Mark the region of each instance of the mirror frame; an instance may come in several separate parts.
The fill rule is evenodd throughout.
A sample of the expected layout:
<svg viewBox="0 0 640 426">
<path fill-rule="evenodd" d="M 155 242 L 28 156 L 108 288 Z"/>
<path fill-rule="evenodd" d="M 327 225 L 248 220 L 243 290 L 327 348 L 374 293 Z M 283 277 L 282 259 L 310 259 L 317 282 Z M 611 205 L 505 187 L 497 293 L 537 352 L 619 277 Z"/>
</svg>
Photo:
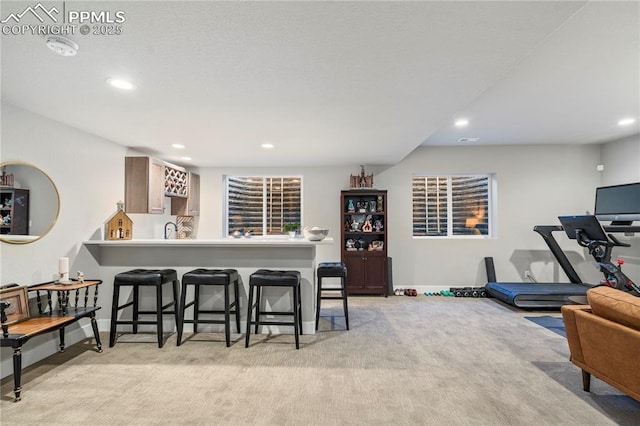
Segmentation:
<svg viewBox="0 0 640 426">
<path fill-rule="evenodd" d="M 49 233 L 57 222 L 60 212 L 61 204 L 59 191 L 52 178 L 48 174 L 38 167 L 30 163 L 17 161 L 9 161 L 0 163 L 0 169 L 6 166 L 28 166 L 42 173 L 49 181 L 55 193 L 57 201 L 57 210 L 55 216 L 50 225 L 44 232 L 35 238 L 29 240 L 19 241 L 7 239 L 3 237 L 3 234 L 0 234 L 0 242 L 11 244 L 20 245 L 32 243 L 41 239 Z"/>
</svg>

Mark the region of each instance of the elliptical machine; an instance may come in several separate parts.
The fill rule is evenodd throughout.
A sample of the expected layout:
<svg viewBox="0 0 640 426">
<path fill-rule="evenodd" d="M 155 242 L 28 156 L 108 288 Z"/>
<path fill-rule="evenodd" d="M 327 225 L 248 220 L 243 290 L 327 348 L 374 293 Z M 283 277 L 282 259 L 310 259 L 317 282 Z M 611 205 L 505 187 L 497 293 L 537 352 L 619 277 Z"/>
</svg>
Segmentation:
<svg viewBox="0 0 640 426">
<path fill-rule="evenodd" d="M 640 287 L 622 272 L 621 268 L 625 260 L 619 259 L 614 265 L 611 261 L 611 256 L 613 247 L 630 247 L 630 244 L 620 242 L 613 234 L 606 234 L 596 217 L 592 215 L 585 215 L 583 216 L 560 216 L 559 219 L 568 237 L 576 240 L 579 245 L 588 249 L 589 253 L 596 261 L 596 266 L 603 274 L 605 278 L 600 283 L 620 290 L 628 292 L 636 296 L 640 296 Z"/>
</svg>

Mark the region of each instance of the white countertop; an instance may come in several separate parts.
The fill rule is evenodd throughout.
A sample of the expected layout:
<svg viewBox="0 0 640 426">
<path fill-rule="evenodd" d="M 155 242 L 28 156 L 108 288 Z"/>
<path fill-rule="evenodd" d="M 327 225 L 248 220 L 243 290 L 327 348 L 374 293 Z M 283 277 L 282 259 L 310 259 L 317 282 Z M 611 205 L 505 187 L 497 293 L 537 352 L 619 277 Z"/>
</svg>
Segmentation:
<svg viewBox="0 0 640 426">
<path fill-rule="evenodd" d="M 212 247 L 217 246 L 263 246 L 294 247 L 322 245 L 332 245 L 334 242 L 333 238 L 328 237 L 320 241 L 310 241 L 305 238 L 299 238 L 291 239 L 288 237 L 261 237 L 239 238 L 227 237 L 229 238 L 211 239 L 143 239 L 121 240 L 87 240 L 82 243 L 89 246 L 128 247 L 140 247 L 144 246 L 165 247 L 187 247 L 208 246 Z"/>
<path fill-rule="evenodd" d="M 37 235 L 15 235 L 3 234 L 5 235 L 0 235 L 0 239 L 8 241 L 23 242 L 32 241 L 37 239 L 41 237 Z"/>
</svg>

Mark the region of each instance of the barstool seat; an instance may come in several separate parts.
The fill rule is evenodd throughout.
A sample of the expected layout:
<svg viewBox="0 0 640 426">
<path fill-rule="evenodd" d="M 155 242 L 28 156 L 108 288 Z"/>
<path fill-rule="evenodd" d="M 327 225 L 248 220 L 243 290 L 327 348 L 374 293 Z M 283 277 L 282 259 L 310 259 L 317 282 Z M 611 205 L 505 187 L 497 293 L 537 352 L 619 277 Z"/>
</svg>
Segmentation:
<svg viewBox="0 0 640 426">
<path fill-rule="evenodd" d="M 239 287 L 239 275 L 235 269 L 201 269 L 193 270 L 184 274 L 182 278 L 182 284 L 179 314 L 180 320 L 177 333 L 177 346 L 181 345 L 184 323 L 193 324 L 193 329 L 194 333 L 198 333 L 198 324 L 225 324 L 225 334 L 226 346 L 230 347 L 230 314 L 235 314 L 236 331 L 240 333 Z M 224 286 L 224 309 L 220 309 L 216 310 L 212 309 L 207 310 L 200 308 L 200 285 L 211 286 Z M 201 319 L 199 314 L 224 314 L 224 319 Z M 194 299 L 190 302 L 186 304 L 186 297 L 187 289 L 189 285 L 194 286 Z M 185 310 L 193 305 L 193 319 L 185 320 Z M 234 301 L 230 303 L 229 296 L 229 285 L 233 285 L 234 293 Z"/>
<path fill-rule="evenodd" d="M 110 348 L 116 344 L 116 333 L 117 325 L 133 325 L 133 334 L 137 334 L 139 325 L 152 324 L 156 325 L 158 348 L 164 345 L 163 314 L 174 314 L 176 327 L 179 323 L 178 312 L 178 282 L 176 270 L 171 269 L 135 269 L 123 273 L 115 274 L 114 283 L 110 332 Z M 156 310 L 139 310 L 139 289 L 142 285 L 156 287 Z M 124 286 L 132 286 L 133 300 L 129 302 L 119 305 L 120 288 Z M 168 304 L 162 305 L 162 293 L 163 285 L 171 283 L 173 299 Z M 132 320 L 118 320 L 118 311 L 131 306 L 133 307 Z M 155 314 L 157 320 L 139 320 L 140 315 Z M 173 310 L 168 310 L 173 306 Z"/>
<path fill-rule="evenodd" d="M 317 331 L 318 329 L 321 306 L 321 300 L 343 300 L 343 305 L 346 329 L 349 330 L 348 304 L 346 287 L 347 269 L 346 265 L 342 262 L 323 262 L 318 265 L 317 270 L 317 284 L 316 322 L 315 326 Z M 340 278 L 340 287 L 323 287 L 323 278 Z M 340 292 L 340 295 L 323 295 L 322 292 Z"/>
<path fill-rule="evenodd" d="M 295 343 L 297 349 L 299 349 L 299 334 L 302 334 L 302 314 L 300 285 L 301 275 L 299 271 L 287 270 L 281 271 L 275 270 L 259 269 L 250 276 L 248 300 L 248 308 L 247 323 L 245 341 L 245 347 L 249 346 L 250 335 L 251 331 L 251 325 L 255 325 L 255 332 L 257 335 L 259 325 L 289 325 L 294 327 Z M 292 290 L 292 311 L 260 311 L 261 299 L 261 291 L 262 287 L 290 287 Z M 291 322 L 266 320 L 260 317 L 265 315 L 278 316 L 292 316 L 293 318 Z M 254 288 L 256 292 L 256 302 L 253 304 L 253 298 Z M 255 308 L 255 320 L 252 319 Z"/>
</svg>

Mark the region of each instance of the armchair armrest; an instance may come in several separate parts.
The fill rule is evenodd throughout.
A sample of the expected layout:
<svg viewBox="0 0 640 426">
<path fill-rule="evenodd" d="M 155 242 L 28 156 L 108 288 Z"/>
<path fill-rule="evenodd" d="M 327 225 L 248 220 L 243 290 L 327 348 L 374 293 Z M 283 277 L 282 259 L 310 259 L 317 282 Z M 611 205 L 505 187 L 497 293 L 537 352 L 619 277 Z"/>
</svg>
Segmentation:
<svg viewBox="0 0 640 426">
<path fill-rule="evenodd" d="M 563 319 L 572 361 L 577 361 L 582 364 L 585 364 L 584 356 L 578 332 L 576 321 L 576 312 L 587 312 L 592 313 L 590 305 L 563 305 L 561 309 Z"/>
</svg>

